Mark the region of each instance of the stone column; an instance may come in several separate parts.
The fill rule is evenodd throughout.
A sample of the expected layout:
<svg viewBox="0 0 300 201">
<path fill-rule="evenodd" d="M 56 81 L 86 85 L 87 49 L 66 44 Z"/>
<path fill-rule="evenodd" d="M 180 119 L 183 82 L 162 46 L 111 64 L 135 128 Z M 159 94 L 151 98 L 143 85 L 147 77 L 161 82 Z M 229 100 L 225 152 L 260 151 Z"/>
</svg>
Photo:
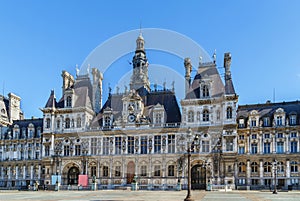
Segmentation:
<svg viewBox="0 0 300 201">
<path fill-rule="evenodd" d="M 40 181 L 41 177 L 41 164 L 39 164 L 38 167 L 38 178 Z"/>
<path fill-rule="evenodd" d="M 290 161 L 288 160 L 286 160 L 286 185 L 290 185 L 291 184 L 290 181 Z"/>
<path fill-rule="evenodd" d="M 246 172 L 247 182 L 246 180 L 247 184 L 247 185 L 251 185 L 251 178 L 250 180 L 251 176 L 251 173 L 250 160 L 247 160 L 247 167 Z"/>
<path fill-rule="evenodd" d="M 33 177 L 33 164 L 31 164 L 30 169 L 30 178 L 32 181 Z"/>
<path fill-rule="evenodd" d="M 285 134 L 286 139 L 284 143 L 284 147 L 285 149 L 284 150 L 286 154 L 287 152 L 287 155 L 290 151 L 290 143 L 289 138 L 287 133 L 286 136 Z"/>
<path fill-rule="evenodd" d="M 270 153 L 276 153 L 276 143 L 275 139 L 276 133 L 274 133 L 274 135 L 272 137 L 272 147 L 271 151 L 273 151 Z"/>
<path fill-rule="evenodd" d="M 264 184 L 263 179 L 263 170 L 264 172 L 263 166 L 263 162 L 261 159 L 259 162 L 259 169 L 260 183 L 262 186 Z"/>
<path fill-rule="evenodd" d="M 9 181 L 11 178 L 11 166 L 8 166 L 7 170 L 9 170 L 7 172 Z"/>
<path fill-rule="evenodd" d="M 15 167 L 16 172 L 16 176 L 15 179 L 18 179 L 19 175 L 19 168 L 17 164 Z"/>
<path fill-rule="evenodd" d="M 251 146 L 250 139 L 251 137 L 249 133 L 249 136 L 247 136 L 248 152 L 249 155 L 251 152 Z"/>
<path fill-rule="evenodd" d="M 26 166 L 24 164 L 23 169 L 23 178 L 25 181 L 26 177 Z"/>
</svg>

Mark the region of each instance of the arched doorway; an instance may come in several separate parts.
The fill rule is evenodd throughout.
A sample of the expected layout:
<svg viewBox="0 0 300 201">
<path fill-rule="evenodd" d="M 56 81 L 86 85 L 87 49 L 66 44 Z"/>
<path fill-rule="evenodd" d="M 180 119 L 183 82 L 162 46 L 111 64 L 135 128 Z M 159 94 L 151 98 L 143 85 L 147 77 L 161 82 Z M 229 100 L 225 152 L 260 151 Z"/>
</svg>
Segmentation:
<svg viewBox="0 0 300 201">
<path fill-rule="evenodd" d="M 206 188 L 206 171 L 205 167 L 201 167 L 203 166 L 198 164 L 196 165 L 194 165 L 191 170 L 191 188 L 194 190 L 198 189 L 199 190 L 205 190 Z"/>
<path fill-rule="evenodd" d="M 78 180 L 79 170 L 77 167 L 71 167 L 68 172 L 68 185 L 76 185 L 78 184 Z"/>
<path fill-rule="evenodd" d="M 135 165 L 133 161 L 130 161 L 127 166 L 127 184 L 131 184 L 133 180 L 135 173 Z"/>
</svg>

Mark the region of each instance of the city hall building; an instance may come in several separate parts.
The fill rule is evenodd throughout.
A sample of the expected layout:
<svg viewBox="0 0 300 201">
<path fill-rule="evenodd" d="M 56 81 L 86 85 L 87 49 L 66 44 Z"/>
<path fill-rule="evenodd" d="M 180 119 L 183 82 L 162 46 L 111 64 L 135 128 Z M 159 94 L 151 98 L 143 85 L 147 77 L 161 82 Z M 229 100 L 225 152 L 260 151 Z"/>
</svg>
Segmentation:
<svg viewBox="0 0 300 201">
<path fill-rule="evenodd" d="M 249 188 L 254 189 L 269 188 L 275 185 L 274 175 L 277 174 L 276 184 L 282 188 L 297 188 L 299 177 L 298 169 L 299 163 L 299 127 L 300 103 L 296 102 L 272 103 L 238 106 L 238 96 L 235 91 L 231 75 L 231 53 L 224 53 L 224 65 L 225 75 L 221 78 L 215 59 L 207 63 L 199 62 L 196 74 L 192 77 L 192 64 L 189 58 L 184 59 L 182 66 L 185 70 L 185 98 L 178 103 L 174 88 L 151 89 L 148 74 L 148 62 L 142 34 L 136 39 L 136 48 L 132 61 L 132 73 L 129 86 L 122 92 L 112 93 L 110 89 L 108 98 L 102 102 L 102 80 L 106 79 L 98 69 L 87 70 L 87 74 L 77 74 L 75 77 L 66 71 L 62 71 L 62 96 L 57 100 L 53 90 L 42 109 L 43 119 L 16 119 L 2 124 L 0 143 L 0 188 L 19 188 L 23 186 L 38 184 L 48 186 L 60 184 L 62 189 L 91 186 L 95 182 L 98 189 L 117 189 L 136 183 L 139 189 L 150 190 L 186 189 L 188 176 L 187 150 L 191 148 L 191 177 L 192 189 L 225 188 Z M 7 111 L 10 105 L 0 102 L 0 106 Z"/>
</svg>

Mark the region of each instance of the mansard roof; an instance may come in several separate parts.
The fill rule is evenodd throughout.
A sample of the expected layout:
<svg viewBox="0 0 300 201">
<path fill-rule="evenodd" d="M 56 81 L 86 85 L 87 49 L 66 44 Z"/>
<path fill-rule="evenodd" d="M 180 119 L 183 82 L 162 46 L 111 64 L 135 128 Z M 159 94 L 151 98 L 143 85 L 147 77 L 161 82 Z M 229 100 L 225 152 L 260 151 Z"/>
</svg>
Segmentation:
<svg viewBox="0 0 300 201">
<path fill-rule="evenodd" d="M 198 69 L 197 73 L 194 78 L 190 87 L 189 91 L 186 96 L 186 99 L 191 99 L 200 98 L 200 90 L 201 92 L 200 86 L 200 82 L 205 81 L 209 83 L 211 83 L 210 96 L 210 97 L 214 98 L 217 97 L 221 97 L 224 93 L 225 92 L 224 85 L 222 81 L 218 71 L 215 64 L 213 63 L 209 63 L 205 64 L 202 64 Z"/>
<path fill-rule="evenodd" d="M 76 79 L 74 85 L 70 87 L 67 91 L 70 90 L 74 92 L 74 100 L 73 98 L 74 103 L 73 107 L 87 107 L 92 108 L 92 99 L 93 101 L 92 88 L 91 81 L 88 75 L 79 75 Z M 62 96 L 62 97 L 56 105 L 57 108 L 64 108 L 64 96 Z"/>
<path fill-rule="evenodd" d="M 158 104 L 164 106 L 166 114 L 166 123 L 176 123 L 181 122 L 181 115 L 179 107 L 176 99 L 175 92 L 167 90 L 159 91 L 151 91 L 149 92 L 142 87 L 136 91 L 142 99 L 144 104 L 145 109 L 144 114 L 147 117 L 152 121 L 152 116 L 150 115 L 152 112 L 152 107 Z M 110 94 L 107 100 L 100 111 L 100 112 L 97 116 L 93 121 L 93 126 L 98 126 L 100 124 L 105 108 L 111 108 L 113 112 L 114 119 L 118 119 L 122 115 L 123 107 L 123 103 L 122 99 L 125 94 Z"/>
<path fill-rule="evenodd" d="M 282 108 L 286 114 L 287 116 L 291 114 L 295 114 L 298 116 L 298 120 L 300 116 L 300 101 L 291 101 L 293 102 L 288 102 L 272 103 L 268 102 L 264 104 L 241 105 L 239 105 L 237 112 L 237 119 L 240 118 L 248 118 L 249 115 L 251 111 L 256 110 L 261 119 L 262 116 L 263 117 L 270 117 L 272 120 L 272 118 L 276 112 L 277 109 Z"/>
</svg>

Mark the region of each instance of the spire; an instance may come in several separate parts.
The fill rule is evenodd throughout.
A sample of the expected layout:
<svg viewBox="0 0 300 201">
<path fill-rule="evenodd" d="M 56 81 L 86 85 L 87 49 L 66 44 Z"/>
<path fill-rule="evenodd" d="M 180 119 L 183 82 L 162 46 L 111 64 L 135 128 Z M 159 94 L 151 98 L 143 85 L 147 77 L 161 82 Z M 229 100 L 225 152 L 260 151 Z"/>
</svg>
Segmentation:
<svg viewBox="0 0 300 201">
<path fill-rule="evenodd" d="M 56 108 L 56 106 L 57 104 L 55 95 L 54 90 L 51 90 L 51 92 L 48 100 L 45 106 L 45 108 Z"/>
<path fill-rule="evenodd" d="M 144 45 L 145 43 L 144 39 L 142 35 L 142 31 L 140 30 L 139 36 L 137 37 L 136 42 L 136 49 L 135 54 L 132 61 L 133 69 L 133 73 L 131 77 L 130 86 L 130 90 L 134 89 L 137 90 L 142 87 L 143 87 L 149 91 L 150 91 L 150 84 L 148 76 L 148 63 L 147 59 Z"/>
</svg>

